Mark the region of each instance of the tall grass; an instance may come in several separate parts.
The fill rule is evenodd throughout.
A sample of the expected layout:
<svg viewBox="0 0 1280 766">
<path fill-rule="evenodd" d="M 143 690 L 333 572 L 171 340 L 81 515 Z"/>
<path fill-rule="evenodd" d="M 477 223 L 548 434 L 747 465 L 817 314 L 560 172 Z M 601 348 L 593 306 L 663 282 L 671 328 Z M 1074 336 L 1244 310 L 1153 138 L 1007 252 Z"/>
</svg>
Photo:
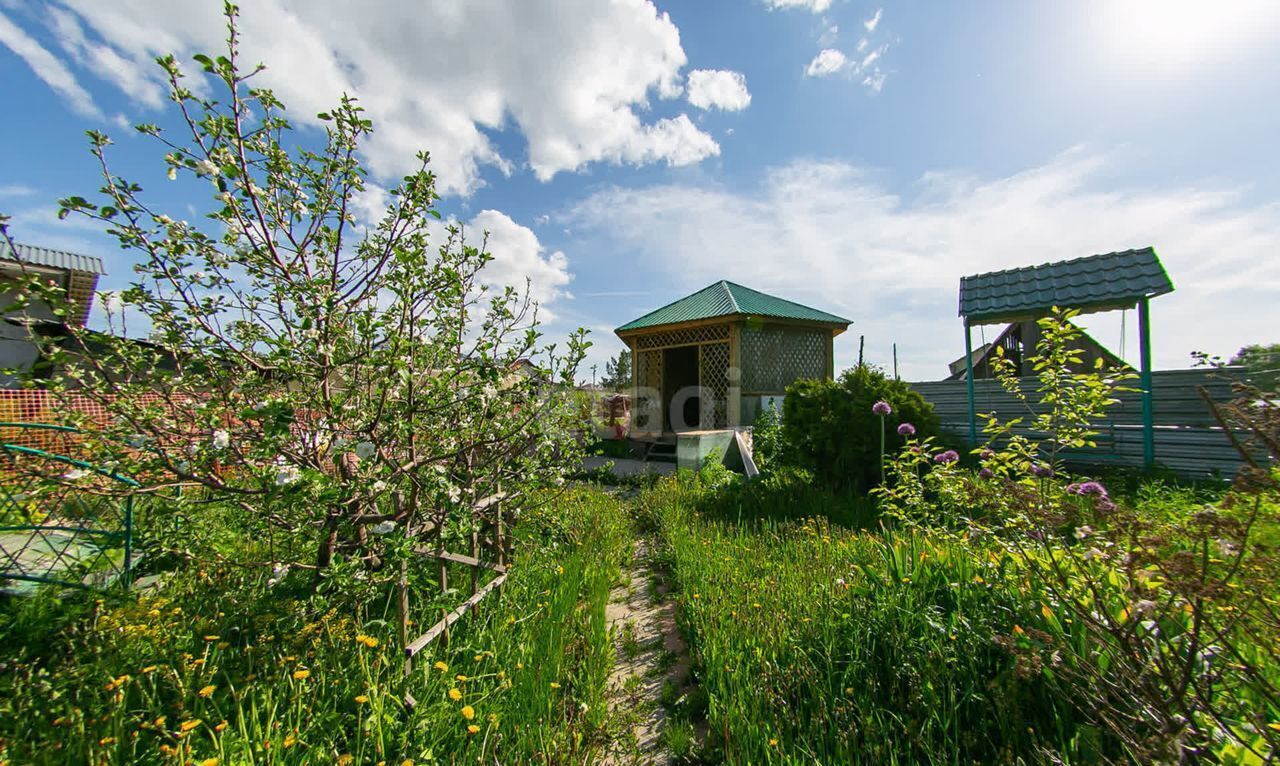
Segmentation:
<svg viewBox="0 0 1280 766">
<path fill-rule="evenodd" d="M 707 758 L 736 763 L 971 763 L 1054 757 L 1087 763 L 1112 754 L 1073 708 L 1069 690 L 1056 685 L 1051 674 L 1030 673 L 996 639 L 1031 632 L 1052 613 L 1005 558 L 975 542 L 946 544 L 926 537 L 860 532 L 832 525 L 824 519 L 773 521 L 761 515 L 741 523 L 726 516 L 720 500 L 689 480 L 667 482 L 640 498 L 658 529 L 661 552 L 677 583 L 681 626 L 691 638 L 698 680 L 709 699 Z M 798 515 L 793 507 L 778 508 L 784 518 Z"/>
<path fill-rule="evenodd" d="M 193 562 L 167 574 L 163 586 L 132 601 L 59 599 L 50 594 L 0 605 L 0 763 L 254 764 L 416 762 L 588 762 L 603 736 L 605 708 L 601 696 L 612 656 L 603 611 L 631 539 L 624 507 L 597 490 L 575 490 L 522 519 L 515 529 L 517 548 L 508 584 L 455 626 L 447 647 L 437 644 L 418 657 L 413 674 L 405 680 L 390 594 L 374 593 L 357 600 L 309 590 L 310 573 L 298 572 L 271 586 L 271 573 Z M 415 629 L 424 629 L 466 595 L 431 591 L 425 561 L 416 594 Z M 407 691 L 418 701 L 411 711 L 402 704 Z M 465 582 L 465 571 L 451 571 L 452 582 Z"/>
</svg>

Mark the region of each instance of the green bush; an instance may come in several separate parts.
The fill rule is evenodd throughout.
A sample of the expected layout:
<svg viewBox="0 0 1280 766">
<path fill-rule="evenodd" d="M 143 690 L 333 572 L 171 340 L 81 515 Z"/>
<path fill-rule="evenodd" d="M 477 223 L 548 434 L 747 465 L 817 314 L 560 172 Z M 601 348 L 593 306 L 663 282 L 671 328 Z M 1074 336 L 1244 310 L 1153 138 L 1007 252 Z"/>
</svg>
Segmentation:
<svg viewBox="0 0 1280 766">
<path fill-rule="evenodd" d="M 837 487 L 865 491 L 878 483 L 880 472 L 880 445 L 881 419 L 871 411 L 877 401 L 887 401 L 894 411 L 884 419 L 886 452 L 895 453 L 905 441 L 895 430 L 901 423 L 912 423 L 919 438 L 936 435 L 939 429 L 939 421 L 930 404 L 906 383 L 886 376 L 884 372 L 864 365 L 845 371 L 836 381 L 816 380 L 799 381 L 788 388 L 783 411 L 783 450 L 789 461 L 810 468 L 820 480 Z"/>
</svg>

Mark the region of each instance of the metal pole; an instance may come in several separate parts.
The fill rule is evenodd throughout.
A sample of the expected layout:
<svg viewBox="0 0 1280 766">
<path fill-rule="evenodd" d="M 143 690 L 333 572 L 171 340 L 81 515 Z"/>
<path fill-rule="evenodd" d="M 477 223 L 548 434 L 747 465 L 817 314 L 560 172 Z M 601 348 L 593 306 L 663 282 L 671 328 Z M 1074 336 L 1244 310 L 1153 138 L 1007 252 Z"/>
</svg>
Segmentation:
<svg viewBox="0 0 1280 766">
<path fill-rule="evenodd" d="M 977 443 L 976 414 L 975 398 L 974 375 L 972 356 L 971 327 L 966 319 L 965 324 L 965 348 L 966 376 L 969 423 L 969 441 L 971 447 L 976 447 Z"/>
<path fill-rule="evenodd" d="M 1140 343 L 1140 384 L 1142 392 L 1143 442 L 1144 466 L 1149 469 L 1153 467 L 1155 462 L 1154 427 L 1150 330 L 1149 299 L 1143 298 L 1138 305 L 1138 312 Z"/>
<path fill-rule="evenodd" d="M 132 545 L 134 497 L 131 493 L 125 500 L 124 517 L 124 546 L 123 579 L 126 590 L 132 587 L 132 564 L 133 554 Z"/>
</svg>

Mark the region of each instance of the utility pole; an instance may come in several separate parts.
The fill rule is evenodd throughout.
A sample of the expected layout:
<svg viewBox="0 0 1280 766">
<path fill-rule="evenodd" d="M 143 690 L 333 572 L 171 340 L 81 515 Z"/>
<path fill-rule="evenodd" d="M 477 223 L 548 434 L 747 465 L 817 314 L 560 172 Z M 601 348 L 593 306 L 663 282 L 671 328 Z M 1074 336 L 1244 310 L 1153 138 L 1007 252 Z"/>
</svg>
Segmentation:
<svg viewBox="0 0 1280 766">
<path fill-rule="evenodd" d="M 859 348 L 858 367 L 862 368 L 864 364 L 864 353 L 865 335 L 860 335 Z"/>
<path fill-rule="evenodd" d="M 895 380 L 900 380 L 899 376 L 898 367 L 898 361 L 897 354 L 896 341 L 893 345 L 893 366 L 894 376 Z"/>
</svg>

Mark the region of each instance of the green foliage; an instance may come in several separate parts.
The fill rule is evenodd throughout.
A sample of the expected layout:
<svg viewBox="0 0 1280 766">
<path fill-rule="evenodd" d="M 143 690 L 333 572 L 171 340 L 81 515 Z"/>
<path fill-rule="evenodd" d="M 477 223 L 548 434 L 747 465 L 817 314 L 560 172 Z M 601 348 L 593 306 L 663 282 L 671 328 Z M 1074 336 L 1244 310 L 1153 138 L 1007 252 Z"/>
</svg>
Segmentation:
<svg viewBox="0 0 1280 766">
<path fill-rule="evenodd" d="M 1027 673 L 997 639 L 1030 634 L 1042 621 L 1042 595 L 1027 589 L 1017 569 L 993 546 L 921 535 L 887 536 L 846 530 L 821 518 L 804 519 L 795 494 L 780 491 L 769 503 L 762 494 L 757 516 L 742 525 L 722 510 L 720 495 L 695 482 L 667 480 L 639 500 L 656 521 L 661 556 L 669 562 L 677 588 L 678 620 L 690 639 L 696 682 L 707 697 L 708 758 L 729 763 L 996 763 L 1056 754 L 1069 761 L 1094 762 L 1121 755 L 1088 726 L 1067 690 L 1046 674 Z"/>
<path fill-rule="evenodd" d="M 800 381 L 789 387 L 784 401 L 783 428 L 784 451 L 789 459 L 812 470 L 819 479 L 834 486 L 865 491 L 879 483 L 881 418 L 871 411 L 876 401 L 887 401 L 894 411 L 885 418 L 886 450 L 895 450 L 904 443 L 895 430 L 900 423 L 912 423 L 920 437 L 936 435 L 940 424 L 930 405 L 906 383 L 885 375 L 883 371 L 864 365 L 847 370 L 835 381 L 816 380 Z"/>
<path fill-rule="evenodd" d="M 632 381 L 632 363 L 630 350 L 623 349 L 615 359 L 611 359 L 606 363 L 605 372 L 600 381 L 601 386 L 605 389 L 624 393 L 630 386 Z"/>
<path fill-rule="evenodd" d="M 1257 344 L 1242 347 L 1228 362 L 1234 366 L 1244 366 L 1253 385 L 1265 392 L 1280 392 L 1280 343 L 1267 345 Z"/>
<path fill-rule="evenodd" d="M 1030 431 L 1015 429 L 1022 421 L 989 417 L 977 475 L 936 457 L 928 440 L 909 442 L 892 462 L 890 485 L 877 489 L 886 516 L 914 533 L 959 543 L 986 540 L 1045 603 L 1038 630 L 1000 639 L 1025 672 L 1058 680 L 1077 701 L 1084 717 L 1134 760 L 1163 762 L 1208 757 L 1227 762 L 1262 762 L 1280 745 L 1280 655 L 1274 638 L 1280 631 L 1275 608 L 1280 601 L 1280 487 L 1274 467 L 1257 465 L 1247 450 L 1240 450 L 1246 465 L 1233 488 L 1224 494 L 1149 485 L 1123 499 L 1098 482 L 1068 475 L 1058 460 L 1060 450 L 1092 445 L 1093 429 L 1128 376 L 1118 371 L 1070 372 L 1079 360 L 1071 347 L 1079 332 L 1069 321 L 1073 312 L 1057 312 L 1040 322 L 1044 332 L 1032 362 L 1038 380 L 1035 399 L 1023 392 L 1011 365 L 996 363 L 1002 386 L 1025 402 L 1043 405 L 1029 417 Z M 1280 453 L 1275 402 L 1247 385 L 1234 403 L 1213 405 L 1220 418 L 1274 454 Z"/>
<path fill-rule="evenodd" d="M 592 763 L 606 730 L 605 678 L 614 656 L 603 615 L 611 586 L 630 551 L 630 533 L 623 505 L 594 489 L 544 496 L 515 529 L 516 553 L 509 582 L 451 629 L 449 647 L 436 643 L 420 656 L 408 680 L 395 634 L 393 593 L 384 587 L 353 597 L 348 589 L 324 588 L 313 594 L 306 573 L 243 568 L 199 559 L 167 575 L 160 587 L 127 601 L 60 600 L 51 592 L 0 606 L 0 761 L 29 764 L 100 763 L 104 764 L 237 763 L 349 763 L 461 761 L 528 763 L 549 752 Z M 455 593 L 423 598 L 414 615 L 416 626 L 426 627 L 457 602 Z M 238 511 L 226 505 L 210 516 L 229 521 Z M 408 690 L 419 701 L 410 716 L 402 701 Z M 431 593 L 430 579 L 415 580 L 415 594 Z M 265 541 L 240 536 L 239 547 L 265 546 Z M 467 575 L 455 568 L 450 576 L 461 583 Z"/>
<path fill-rule="evenodd" d="M 774 402 L 767 407 L 762 408 L 757 416 L 752 429 L 752 438 L 753 458 L 758 469 L 764 473 L 785 462 L 783 451 L 785 445 L 781 414 Z"/>
</svg>

